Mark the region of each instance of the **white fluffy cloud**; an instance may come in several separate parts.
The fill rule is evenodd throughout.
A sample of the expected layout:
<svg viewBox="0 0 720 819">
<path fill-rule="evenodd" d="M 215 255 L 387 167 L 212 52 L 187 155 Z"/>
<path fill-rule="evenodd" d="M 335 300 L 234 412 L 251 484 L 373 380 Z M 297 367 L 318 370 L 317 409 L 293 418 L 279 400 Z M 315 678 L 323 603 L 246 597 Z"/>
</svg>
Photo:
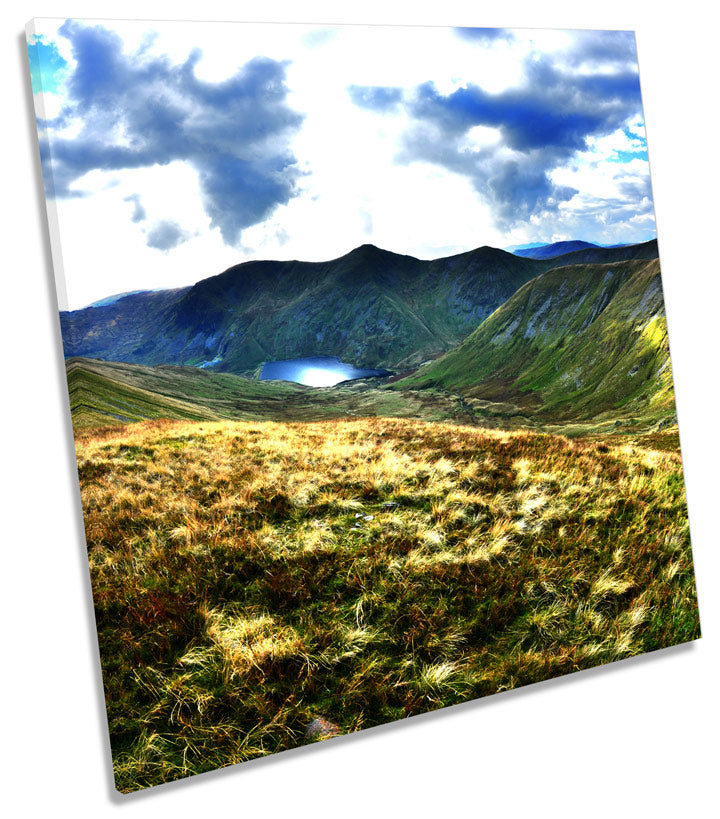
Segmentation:
<svg viewBox="0 0 720 819">
<path fill-rule="evenodd" d="M 192 132 L 213 131 L 201 145 L 177 148 L 164 165 L 147 145 L 134 167 L 72 154 L 63 167 L 63 181 L 84 196 L 55 199 L 67 288 L 68 305 L 72 310 L 115 292 L 186 285 L 248 258 L 321 260 L 336 257 L 365 242 L 428 259 L 486 244 L 503 247 L 532 241 L 579 238 L 610 243 L 646 239 L 654 230 L 641 110 L 608 132 L 588 130 L 583 149 L 567 148 L 546 166 L 527 165 L 525 178 L 538 187 L 527 212 L 534 215 L 517 223 L 498 224 L 498 203 L 467 169 L 485 155 L 505 161 L 528 158 L 507 145 L 507 123 L 470 122 L 456 133 L 452 158 L 431 151 L 408 158 L 408 136 L 417 124 L 410 102 L 420 86 L 432 82 L 437 105 L 470 87 L 482 89 L 483 99 L 508 99 L 528 84 L 529 68 L 540 59 L 574 75 L 590 75 L 599 64 L 605 74 L 628 70 L 627 42 L 621 38 L 603 50 L 603 41 L 569 32 L 518 31 L 484 38 L 463 37 L 451 29 L 346 26 L 327 28 L 291 25 L 100 22 L 122 40 L 122 64 L 154 65 L 155 79 L 172 77 L 168 96 L 185 87 L 178 68 L 186 63 L 202 86 L 202 103 L 258 56 L 273 62 L 284 85 L 277 99 L 290 126 L 268 139 L 252 135 L 253 111 L 267 111 L 243 102 L 248 119 L 238 124 L 237 140 L 244 139 L 242 157 L 256 162 L 257 176 L 236 178 L 232 192 L 223 191 L 224 169 L 203 160 L 202 150 L 220 150 L 212 109 L 200 107 Z M 66 102 L 75 102 L 70 114 L 50 128 L 51 138 L 66 146 L 82 138 L 85 117 L 100 128 L 99 109 L 83 108 L 67 81 L 45 96 L 45 116 L 57 117 Z M 130 149 L 138 145 L 143 108 L 131 120 L 119 115 L 104 136 L 108 143 Z M 37 33 L 56 47 L 73 77 L 77 55 L 58 21 L 37 22 Z M 117 100 L 140 98 L 149 110 L 159 92 L 149 93 L 140 72 L 113 79 Z M 385 88 L 386 107 L 357 104 L 348 88 Z M 253 207 L 254 190 L 267 182 L 278 185 L 263 207 Z M 563 200 L 546 206 L 553 191 L 565 191 Z M 493 185 L 510 185 L 513 175 L 497 176 Z M 221 140 L 233 142 L 232 119 Z M 292 185 L 283 183 L 282 173 L 293 173 Z M 104 121 L 111 121 L 115 113 L 103 110 Z M 195 48 L 203 53 L 187 63 Z M 139 86 L 122 89 L 123 80 Z M 227 210 L 241 210 L 241 220 Z"/>
</svg>

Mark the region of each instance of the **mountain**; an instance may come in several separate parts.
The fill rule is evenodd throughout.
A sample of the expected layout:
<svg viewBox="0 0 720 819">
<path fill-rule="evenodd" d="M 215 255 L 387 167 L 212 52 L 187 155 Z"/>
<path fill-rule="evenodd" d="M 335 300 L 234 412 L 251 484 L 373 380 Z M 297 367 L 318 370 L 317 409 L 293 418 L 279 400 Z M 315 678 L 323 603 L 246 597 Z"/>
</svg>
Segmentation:
<svg viewBox="0 0 720 819">
<path fill-rule="evenodd" d="M 80 356 L 153 365 L 161 363 L 201 365 L 212 361 L 216 370 L 251 373 L 264 361 L 327 354 L 361 366 L 408 367 L 454 346 L 521 285 L 542 270 L 535 261 L 520 259 L 502 251 L 484 247 L 452 258 L 427 262 L 364 245 L 339 258 L 325 263 L 254 261 L 238 265 L 188 288 L 127 296 L 113 304 L 60 314 L 66 356 Z"/>
<path fill-rule="evenodd" d="M 139 290 L 129 291 L 112 295 L 91 303 L 88 307 L 101 307 L 113 304 L 128 296 L 147 293 L 152 291 L 144 289 Z"/>
<path fill-rule="evenodd" d="M 671 372 L 659 261 L 632 260 L 607 264 L 579 264 L 553 269 L 526 283 L 454 350 L 394 384 L 390 388 L 435 388 L 490 401 L 511 401 L 540 417 L 565 420 L 595 417 L 602 412 L 622 408 L 629 414 L 668 414 L 674 409 Z"/>
<path fill-rule="evenodd" d="M 579 240 L 562 241 L 544 245 L 540 245 L 524 248 L 518 248 L 512 251 L 515 255 L 527 258 L 542 259 L 554 258 L 561 255 L 586 248 L 599 247 L 599 245 Z"/>
<path fill-rule="evenodd" d="M 646 242 L 630 245 L 620 245 L 609 247 L 592 247 L 580 249 L 554 258 L 552 262 L 552 267 L 557 267 L 575 264 L 589 264 L 636 260 L 658 259 L 658 249 L 657 238 Z"/>
<path fill-rule="evenodd" d="M 76 356 L 149 365 L 162 364 L 209 366 L 221 372 L 252 373 L 262 362 L 325 354 L 359 366 L 406 369 L 441 354 L 458 344 L 523 284 L 575 254 L 548 260 L 525 259 L 498 249 L 483 247 L 447 258 L 425 261 L 364 245 L 333 261 L 315 263 L 295 261 L 253 261 L 243 263 L 189 287 L 128 295 L 108 304 L 60 314 L 65 357 Z M 656 255 L 657 247 L 649 245 L 615 249 L 587 248 L 576 253 L 591 253 L 595 262 L 627 258 L 629 253 Z"/>
<path fill-rule="evenodd" d="M 507 246 L 504 249 L 517 255 L 515 251 L 539 248 L 544 246 L 548 243 L 542 242 L 535 242 L 533 243 L 529 243 L 517 245 Z"/>
<path fill-rule="evenodd" d="M 555 259 L 562 256 L 565 262 L 569 262 L 565 258 L 568 254 L 584 250 L 617 250 L 623 248 L 635 248 L 634 252 L 628 250 L 629 256 L 615 255 L 612 259 L 602 255 L 595 257 L 588 255 L 584 257 L 578 257 L 577 261 L 616 261 L 628 258 L 652 258 L 657 257 L 657 240 L 653 239 L 643 243 L 627 244 L 600 245 L 580 240 L 562 241 L 550 244 L 532 244 L 512 247 L 507 249 L 514 254 L 525 258 L 542 259 Z"/>
</svg>

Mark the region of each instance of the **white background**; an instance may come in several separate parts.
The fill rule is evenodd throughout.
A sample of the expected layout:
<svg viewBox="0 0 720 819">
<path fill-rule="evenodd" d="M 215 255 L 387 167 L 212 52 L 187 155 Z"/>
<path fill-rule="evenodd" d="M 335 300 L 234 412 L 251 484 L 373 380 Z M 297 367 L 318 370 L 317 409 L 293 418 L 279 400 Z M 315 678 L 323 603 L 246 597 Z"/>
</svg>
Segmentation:
<svg viewBox="0 0 720 819">
<path fill-rule="evenodd" d="M 711 816 L 717 808 L 718 728 L 718 562 L 720 502 L 720 447 L 718 440 L 720 289 L 717 29 L 709 3 L 573 2 L 411 2 L 216 2 L 163 4 L 154 0 L 47 2 L 8 1 L 3 4 L 2 138 L 3 314 L 1 326 L 5 373 L 2 406 L 2 623 L 2 805 L 10 816 L 72 816 L 194 817 L 200 815 L 341 816 Z M 177 19 L 256 20 L 636 29 L 670 335 L 703 633 L 702 641 L 348 737 L 125 797 L 113 792 L 66 392 L 24 50 L 23 24 L 33 16 L 164 18 L 170 14 Z"/>
</svg>

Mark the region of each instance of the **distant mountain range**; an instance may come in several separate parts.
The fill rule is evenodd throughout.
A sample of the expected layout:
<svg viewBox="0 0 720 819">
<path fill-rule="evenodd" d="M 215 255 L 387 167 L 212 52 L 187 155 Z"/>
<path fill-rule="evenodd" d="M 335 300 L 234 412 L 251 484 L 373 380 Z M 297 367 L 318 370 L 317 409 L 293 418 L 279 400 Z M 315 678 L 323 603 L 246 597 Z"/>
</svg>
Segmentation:
<svg viewBox="0 0 720 819">
<path fill-rule="evenodd" d="M 262 362 L 323 354 L 332 355 L 357 366 L 406 370 L 456 347 L 526 283 L 559 266 L 657 258 L 657 242 L 653 241 L 625 247 L 603 248 L 583 243 L 581 248 L 552 258 L 526 258 L 487 246 L 439 260 L 426 261 L 364 245 L 333 261 L 314 263 L 294 261 L 257 261 L 242 263 L 191 287 L 110 297 L 82 310 L 60 313 L 65 357 L 79 356 L 148 365 L 165 364 L 208 366 L 219 372 L 253 373 Z"/>
<path fill-rule="evenodd" d="M 549 244 L 535 243 L 525 245 L 508 247 L 507 250 L 515 255 L 526 258 L 543 259 L 551 259 L 569 253 L 580 250 L 591 248 L 617 248 L 634 246 L 631 244 L 622 244 L 604 245 L 578 240 L 572 240 L 568 241 L 561 241 Z"/>
<path fill-rule="evenodd" d="M 550 244 L 540 245 L 524 248 L 519 248 L 512 251 L 515 255 L 527 258 L 542 259 L 554 258 L 564 254 L 588 248 L 597 248 L 602 246 L 579 240 L 573 240 L 571 241 L 561 241 Z"/>
<path fill-rule="evenodd" d="M 622 408 L 628 413 L 666 412 L 673 407 L 672 379 L 659 263 L 657 259 L 598 264 L 580 264 L 553 269 L 526 283 L 456 348 L 390 386 L 396 389 L 436 388 L 491 401 L 511 401 L 532 413 L 560 419 L 591 417 L 607 410 Z"/>
</svg>

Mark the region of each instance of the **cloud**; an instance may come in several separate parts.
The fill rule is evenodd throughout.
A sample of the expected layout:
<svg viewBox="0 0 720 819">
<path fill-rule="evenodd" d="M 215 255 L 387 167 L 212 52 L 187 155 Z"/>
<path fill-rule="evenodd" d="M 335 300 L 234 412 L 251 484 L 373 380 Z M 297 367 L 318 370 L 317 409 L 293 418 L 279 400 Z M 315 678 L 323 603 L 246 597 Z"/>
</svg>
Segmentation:
<svg viewBox="0 0 720 819">
<path fill-rule="evenodd" d="M 125 197 L 124 201 L 133 203 L 134 205 L 133 213 L 131 217 L 131 221 L 136 223 L 146 220 L 146 211 L 141 202 L 139 194 L 134 194 L 129 196 Z"/>
<path fill-rule="evenodd" d="M 347 89 L 352 102 L 356 105 L 362 108 L 383 112 L 397 108 L 403 97 L 402 88 L 392 87 L 366 86 L 351 85 Z"/>
<path fill-rule="evenodd" d="M 556 170 L 552 175 L 555 182 L 576 187 L 582 192 L 570 201 L 561 205 L 555 218 L 555 229 L 568 235 L 602 242 L 643 241 L 654 234 L 654 212 L 648 162 L 637 158 L 621 164 L 613 159 L 617 140 L 626 141 L 625 133 L 621 130 L 605 138 L 571 164 Z M 598 161 L 598 156 L 604 156 L 606 161 Z"/>
<path fill-rule="evenodd" d="M 569 65 L 578 66 L 583 65 L 594 66 L 601 65 L 605 67 L 612 66 L 618 67 L 623 66 L 636 67 L 637 59 L 634 32 L 630 31 L 578 31 L 573 33 L 573 43 L 565 55 L 565 60 Z"/>
<path fill-rule="evenodd" d="M 362 222 L 362 228 L 364 236 L 372 236 L 373 230 L 373 219 L 371 213 L 365 209 L 360 209 L 360 215 Z"/>
<path fill-rule="evenodd" d="M 510 30 L 502 28 L 483 28 L 457 27 L 452 30 L 461 38 L 487 44 L 499 41 L 509 41 L 514 39 L 514 34 Z"/>
<path fill-rule="evenodd" d="M 640 105 L 640 90 L 637 72 L 620 72 L 613 74 L 575 74 L 557 69 L 547 57 L 526 64 L 526 81 L 523 85 L 492 95 L 477 85 L 469 84 L 446 95 L 439 93 L 433 83 L 425 83 L 417 88 L 407 108 L 414 118 L 434 123 L 449 135 L 461 134 L 477 124 L 502 129 L 506 145 L 515 151 L 527 151 L 540 148 L 573 151 L 585 149 L 587 136 L 614 131 L 635 113 Z"/>
<path fill-rule="evenodd" d="M 316 48 L 322 46 L 335 39 L 338 33 L 338 29 L 334 27 L 322 27 L 324 28 L 314 29 L 301 37 L 302 44 L 309 48 Z"/>
<path fill-rule="evenodd" d="M 196 49 L 183 64 L 172 64 L 167 57 L 150 57 L 145 44 L 137 53 L 124 53 L 121 37 L 100 26 L 88 27 L 74 21 L 65 22 L 59 32 L 70 41 L 76 65 L 65 81 L 69 99 L 57 122 L 42 123 L 50 136 L 42 140 L 41 153 L 48 197 L 83 196 L 83 192 L 70 186 L 90 170 L 115 170 L 164 165 L 177 160 L 188 162 L 198 173 L 205 210 L 228 246 L 238 243 L 242 230 L 265 219 L 273 210 L 296 195 L 300 172 L 288 143 L 302 122 L 302 116 L 286 104 L 285 63 L 262 57 L 253 58 L 228 79 L 211 83 L 198 79 L 193 69 L 203 55 Z M 53 131 L 78 119 L 83 123 L 79 135 L 66 139 Z"/>
<path fill-rule="evenodd" d="M 555 163 L 551 158 L 552 152 L 535 151 L 524 153 L 507 152 L 503 147 L 492 146 L 475 150 L 464 150 L 459 144 L 459 140 L 451 140 L 441 129 L 419 126 L 406 133 L 398 161 L 405 164 L 422 161 L 438 165 L 468 178 L 477 192 L 490 203 L 496 224 L 503 230 L 528 222 L 534 214 L 555 212 L 559 204 L 572 198 L 578 191 L 573 187 L 555 184 L 548 174 Z"/>
<path fill-rule="evenodd" d="M 190 238 L 190 234 L 182 229 L 176 222 L 169 220 L 164 220 L 156 223 L 149 232 L 147 236 L 147 245 L 152 248 L 167 251 L 178 246 Z"/>
<path fill-rule="evenodd" d="M 523 81 L 494 94 L 472 82 L 443 94 L 433 82 L 426 82 L 403 94 L 402 106 L 409 119 L 396 160 L 400 163 L 428 162 L 467 177 L 477 192 L 491 205 L 498 227 L 506 230 L 543 214 L 552 214 L 579 191 L 573 187 L 554 183 L 551 173 L 588 149 L 589 141 L 622 128 L 642 110 L 636 62 L 628 57 L 634 54 L 634 40 L 624 32 L 584 32 L 573 38 L 569 49 L 554 55 L 531 53 L 525 60 Z M 356 105 L 367 108 L 381 88 L 366 87 Z M 473 129 L 495 134 L 495 138 L 475 141 Z"/>
<path fill-rule="evenodd" d="M 651 198 L 647 195 L 637 198 L 627 198 L 627 191 L 620 190 L 620 195 L 601 197 L 589 196 L 578 202 L 574 201 L 568 209 L 561 214 L 562 218 L 557 222 L 567 228 L 567 235 L 588 236 L 600 240 L 604 238 L 622 242 L 626 237 L 633 241 L 643 241 L 637 236 L 638 227 L 643 230 L 643 234 L 647 239 L 654 235 L 655 229 L 654 209 Z M 640 191 L 636 189 L 631 192 L 633 197 Z"/>
</svg>

